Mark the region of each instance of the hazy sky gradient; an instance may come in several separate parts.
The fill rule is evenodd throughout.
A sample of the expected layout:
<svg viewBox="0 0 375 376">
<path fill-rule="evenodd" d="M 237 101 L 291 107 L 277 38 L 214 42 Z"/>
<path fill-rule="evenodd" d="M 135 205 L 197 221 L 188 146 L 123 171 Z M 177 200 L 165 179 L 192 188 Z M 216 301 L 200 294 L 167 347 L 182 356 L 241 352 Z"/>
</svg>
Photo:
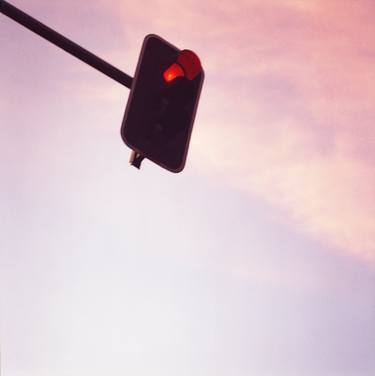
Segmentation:
<svg viewBox="0 0 375 376">
<path fill-rule="evenodd" d="M 171 174 L 146 161 L 139 172 L 128 165 L 130 151 L 121 141 L 119 131 L 129 91 L 1 15 L 0 19 L 0 248 L 0 271 L 2 376 L 134 375 L 277 376 L 372 376 L 375 372 L 375 130 L 375 6 L 373 1 L 300 1 L 296 0 L 200 1 L 75 1 L 17 0 L 13 3 L 132 75 L 143 38 L 147 33 L 157 33 L 181 48 L 191 48 L 201 56 L 206 76 L 186 168 L 182 174 Z"/>
</svg>

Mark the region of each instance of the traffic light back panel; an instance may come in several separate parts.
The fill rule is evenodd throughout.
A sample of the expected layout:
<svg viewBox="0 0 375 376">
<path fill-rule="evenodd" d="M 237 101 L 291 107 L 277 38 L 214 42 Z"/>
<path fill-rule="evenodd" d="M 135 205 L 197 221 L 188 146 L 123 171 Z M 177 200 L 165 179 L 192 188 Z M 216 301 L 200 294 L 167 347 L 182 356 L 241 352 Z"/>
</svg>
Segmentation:
<svg viewBox="0 0 375 376">
<path fill-rule="evenodd" d="M 193 79 L 189 79 L 183 74 L 177 74 L 173 80 L 166 80 L 165 72 L 178 62 L 181 51 L 177 48 L 158 36 L 152 34 L 145 37 L 129 97 L 121 130 L 121 135 L 126 145 L 137 153 L 172 172 L 181 172 L 185 165 L 194 119 L 204 78 L 203 70 Z"/>
</svg>

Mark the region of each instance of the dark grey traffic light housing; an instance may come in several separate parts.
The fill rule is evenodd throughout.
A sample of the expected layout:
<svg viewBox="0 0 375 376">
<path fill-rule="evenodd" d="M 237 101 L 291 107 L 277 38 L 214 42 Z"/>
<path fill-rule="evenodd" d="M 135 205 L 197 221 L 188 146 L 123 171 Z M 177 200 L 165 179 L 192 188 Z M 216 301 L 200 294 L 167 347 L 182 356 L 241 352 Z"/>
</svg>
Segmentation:
<svg viewBox="0 0 375 376">
<path fill-rule="evenodd" d="M 144 40 L 126 109 L 121 130 L 121 135 L 124 141 L 136 154 L 140 158 L 146 158 L 174 173 L 182 171 L 185 165 L 192 129 L 204 77 L 204 73 L 195 54 L 186 50 L 181 51 L 157 35 L 150 34 Z M 132 163 L 138 167 L 140 163 Z"/>
</svg>

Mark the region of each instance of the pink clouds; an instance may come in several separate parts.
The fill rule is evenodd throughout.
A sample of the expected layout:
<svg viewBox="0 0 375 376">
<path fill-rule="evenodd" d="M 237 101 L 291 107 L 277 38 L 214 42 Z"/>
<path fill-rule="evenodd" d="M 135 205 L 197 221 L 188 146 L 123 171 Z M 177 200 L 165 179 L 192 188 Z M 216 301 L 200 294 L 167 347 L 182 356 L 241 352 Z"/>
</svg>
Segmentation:
<svg viewBox="0 0 375 376">
<path fill-rule="evenodd" d="M 262 21 L 249 22 L 249 38 L 235 31 L 231 36 L 240 45 L 228 50 L 224 58 L 214 62 L 213 69 L 230 72 L 229 66 L 237 68 L 230 78 L 234 84 L 223 79 L 222 85 L 214 81 L 215 88 L 206 99 L 206 107 L 222 108 L 221 119 L 212 124 L 209 116 L 202 115 L 202 125 L 197 132 L 200 136 L 195 139 L 196 152 L 200 151 L 200 160 L 206 157 L 207 165 L 223 171 L 233 184 L 258 196 L 289 213 L 289 217 L 299 229 L 330 245 L 375 261 L 375 140 L 374 135 L 375 61 L 375 27 L 370 22 L 369 12 L 372 5 L 367 3 L 368 8 L 351 3 L 328 2 L 307 10 L 300 8 L 300 2 L 287 1 L 288 9 L 280 7 L 269 7 Z M 241 29 L 237 24 L 235 30 Z"/>
</svg>

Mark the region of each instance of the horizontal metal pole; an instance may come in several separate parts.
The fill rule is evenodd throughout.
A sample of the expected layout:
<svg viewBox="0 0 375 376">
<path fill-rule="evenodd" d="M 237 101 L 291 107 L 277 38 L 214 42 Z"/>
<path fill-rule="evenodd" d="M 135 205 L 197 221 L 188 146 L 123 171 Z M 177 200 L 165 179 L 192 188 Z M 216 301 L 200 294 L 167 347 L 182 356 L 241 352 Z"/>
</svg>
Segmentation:
<svg viewBox="0 0 375 376">
<path fill-rule="evenodd" d="M 0 12 L 52 43 L 84 62 L 111 78 L 130 89 L 132 84 L 132 77 L 128 75 L 72 41 L 45 25 L 4 0 L 0 0 Z"/>
</svg>

